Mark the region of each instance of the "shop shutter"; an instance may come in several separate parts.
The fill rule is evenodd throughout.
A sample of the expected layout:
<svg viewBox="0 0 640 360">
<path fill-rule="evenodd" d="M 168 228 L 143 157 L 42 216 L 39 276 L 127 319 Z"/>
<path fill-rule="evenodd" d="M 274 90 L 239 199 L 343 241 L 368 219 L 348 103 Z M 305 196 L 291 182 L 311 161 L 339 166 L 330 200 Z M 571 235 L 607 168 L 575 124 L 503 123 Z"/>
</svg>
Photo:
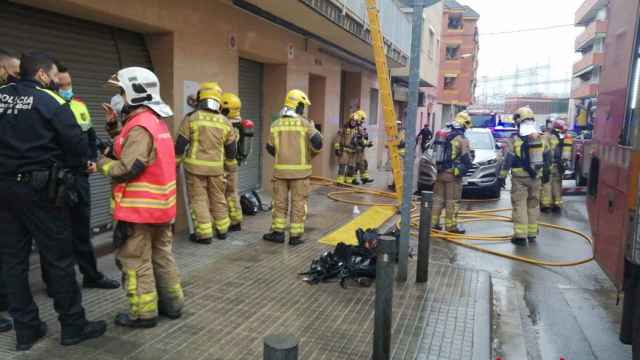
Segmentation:
<svg viewBox="0 0 640 360">
<path fill-rule="evenodd" d="M 241 58 L 239 62 L 239 96 L 242 102 L 242 109 L 241 113 L 243 118 L 252 120 L 255 124 L 252 152 L 246 163 L 241 166 L 239 170 L 239 190 L 243 192 L 259 188 L 261 181 L 261 157 L 263 145 L 261 138 L 262 119 L 261 115 L 262 105 L 262 83 L 263 65 L 259 63 Z"/>
<path fill-rule="evenodd" d="M 108 139 L 105 129 L 105 119 L 100 104 L 109 101 L 112 91 L 104 86 L 106 80 L 120 68 L 128 66 L 139 66 L 151 68 L 150 57 L 145 44 L 143 35 L 87 21 L 0 0 L 0 33 L 2 37 L 1 47 L 20 53 L 31 51 L 45 51 L 58 59 L 69 69 L 73 79 L 74 94 L 88 105 L 97 134 L 101 139 Z M 100 175 L 92 175 L 91 180 L 92 199 L 91 214 L 91 224 L 95 231 L 103 230 L 111 224 L 110 201 L 110 184 L 108 179 Z"/>
</svg>

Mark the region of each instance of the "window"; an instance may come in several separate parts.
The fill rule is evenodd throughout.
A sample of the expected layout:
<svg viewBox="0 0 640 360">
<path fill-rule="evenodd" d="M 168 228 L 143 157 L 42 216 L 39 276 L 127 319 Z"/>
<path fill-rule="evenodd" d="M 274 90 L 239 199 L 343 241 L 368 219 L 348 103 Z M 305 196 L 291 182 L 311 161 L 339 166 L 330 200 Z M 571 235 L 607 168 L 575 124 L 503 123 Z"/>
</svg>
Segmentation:
<svg viewBox="0 0 640 360">
<path fill-rule="evenodd" d="M 463 18 L 461 14 L 459 15 L 449 14 L 448 21 L 448 29 L 453 30 L 462 30 L 463 28 Z"/>
<path fill-rule="evenodd" d="M 433 59 L 434 55 L 435 37 L 435 32 L 431 29 L 429 29 L 429 34 L 428 51 L 428 55 L 430 59 Z"/>
<path fill-rule="evenodd" d="M 447 90 L 451 90 L 455 88 L 456 77 L 454 76 L 445 76 L 444 79 L 444 89 Z"/>
<path fill-rule="evenodd" d="M 369 125 L 377 125 L 378 121 L 379 90 L 371 87 L 370 92 L 370 101 L 369 118 L 369 122 L 368 120 Z"/>
<path fill-rule="evenodd" d="M 460 45 L 455 44 L 457 45 L 447 45 L 446 52 L 446 59 L 449 60 L 455 60 L 459 58 L 459 55 Z"/>
</svg>

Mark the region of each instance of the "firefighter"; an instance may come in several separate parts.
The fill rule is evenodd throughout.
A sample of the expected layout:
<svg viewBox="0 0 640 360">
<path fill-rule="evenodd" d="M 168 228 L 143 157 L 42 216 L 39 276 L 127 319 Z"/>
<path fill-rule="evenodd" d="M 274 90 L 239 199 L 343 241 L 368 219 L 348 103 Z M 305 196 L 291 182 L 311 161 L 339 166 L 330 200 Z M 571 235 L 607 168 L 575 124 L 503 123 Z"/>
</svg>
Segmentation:
<svg viewBox="0 0 640 360">
<path fill-rule="evenodd" d="M 240 231 L 243 218 L 242 210 L 240 205 L 238 193 L 238 161 L 236 157 L 232 159 L 225 159 L 224 167 L 226 184 L 225 193 L 229 216 L 231 223 L 228 231 Z M 233 126 L 236 139 L 240 140 L 240 134 L 239 130 L 241 121 L 242 121 L 240 112 L 241 108 L 241 101 L 239 97 L 232 93 L 224 93 L 222 97 L 222 104 L 221 113 L 229 119 Z"/>
<path fill-rule="evenodd" d="M 434 155 L 438 172 L 434 188 L 434 194 L 432 216 L 433 227 L 438 230 L 442 230 L 440 223 L 441 211 L 445 209 L 445 229 L 449 232 L 463 235 L 466 231 L 458 225 L 457 216 L 458 208 L 462 193 L 462 178 L 466 171 L 473 166 L 471 156 L 469 142 L 464 133 L 472 124 L 471 119 L 467 112 L 460 112 L 456 116 L 449 129 L 442 129 L 437 132 L 434 144 Z"/>
<path fill-rule="evenodd" d="M 562 179 L 572 155 L 573 137 L 567 133 L 567 126 L 565 120 L 561 119 L 555 119 L 552 123 L 548 132 L 545 137 L 548 151 L 548 156 L 550 159 L 550 175 L 548 181 L 544 182 L 542 186 L 542 196 L 541 211 L 546 212 L 552 211 L 555 212 L 560 212 L 562 208 Z"/>
<path fill-rule="evenodd" d="M 514 230 L 511 242 L 516 245 L 525 245 L 527 240 L 534 243 L 539 232 L 537 221 L 539 214 L 539 200 L 542 178 L 549 175 L 549 165 L 545 150 L 545 144 L 535 124 L 534 112 L 526 106 L 517 110 L 514 116 L 514 120 L 518 127 L 518 133 L 510 147 L 504 161 L 500 174 L 500 180 L 504 185 L 504 180 L 510 170 L 512 178 L 511 195 Z"/>
<path fill-rule="evenodd" d="M 114 245 L 116 249 L 116 263 L 123 274 L 123 284 L 129 304 L 129 312 L 117 314 L 115 321 L 116 325 L 135 328 L 148 328 L 156 326 L 158 314 L 175 320 L 181 316 L 184 299 L 180 278 L 172 251 L 172 225 L 176 215 L 176 163 L 173 142 L 168 127 L 160 118 L 170 117 L 174 113 L 160 98 L 159 81 L 155 74 L 147 69 L 139 67 L 129 67 L 120 70 L 109 79 L 108 84 L 117 88 L 121 92 L 113 97 L 110 105 L 104 104 L 107 120 L 107 129 L 111 135 L 115 135 L 114 144 L 107 157 L 101 157 L 98 161 L 99 170 L 113 181 L 113 218 L 117 222 L 114 231 Z M 121 119 L 122 127 L 118 126 L 117 118 Z"/>
<path fill-rule="evenodd" d="M 369 140 L 369 136 L 365 125 L 366 117 L 366 113 L 362 110 L 357 110 L 352 116 L 356 121 L 355 149 L 354 158 L 354 166 L 355 172 L 352 184 L 355 185 L 365 184 L 373 182 L 374 180 L 370 178 L 368 171 L 368 163 L 365 152 L 369 148 L 373 146 L 373 143 Z M 360 181 L 359 183 L 357 177 L 358 173 L 360 177 Z"/>
<path fill-rule="evenodd" d="M 336 181 L 339 185 L 352 184 L 354 179 L 355 171 L 355 164 L 354 160 L 356 148 L 355 145 L 355 140 L 357 132 L 357 121 L 353 114 L 350 115 L 348 121 L 344 127 L 338 131 L 334 145 L 334 154 L 336 155 L 338 163 L 338 175 Z"/>
<path fill-rule="evenodd" d="M 216 237 L 221 240 L 226 239 L 231 222 L 225 197 L 226 185 L 224 170 L 225 161 L 235 160 L 237 147 L 236 138 L 232 123 L 220 112 L 223 92 L 219 85 L 214 82 L 205 82 L 200 85 L 196 98 L 197 104 L 197 110 L 186 116 L 181 125 L 176 143 L 176 153 L 178 157 L 184 164 L 188 186 L 191 209 L 194 215 L 196 224 L 196 235 L 192 240 L 198 243 L 205 244 L 211 244 L 215 226 Z"/>
<path fill-rule="evenodd" d="M 321 151 L 323 140 L 321 134 L 315 128 L 312 122 L 306 119 L 303 115 L 306 109 L 311 103 L 304 92 L 296 89 L 289 91 L 286 96 L 283 107 L 280 113 L 280 118 L 272 123 L 270 131 L 270 137 L 266 146 L 267 152 L 275 157 L 273 176 L 273 207 L 271 232 L 264 235 L 263 239 L 271 242 L 284 243 L 286 230 L 289 199 L 291 199 L 291 209 L 289 245 L 295 246 L 303 243 L 304 226 L 307 210 L 307 201 L 310 188 L 309 178 L 312 173 L 311 159 Z"/>
<path fill-rule="evenodd" d="M 58 164 L 64 161 L 71 163 L 81 163 L 88 150 L 87 139 L 82 134 L 67 103 L 53 91 L 58 71 L 54 61 L 46 54 L 34 52 L 22 55 L 20 65 L 20 80 L 0 88 L 0 187 L 0 219 L 2 274 L 9 290 L 9 310 L 15 328 L 18 352 L 28 350 L 47 333 L 47 324 L 41 320 L 29 286 L 29 257 L 34 239 L 50 269 L 50 274 L 46 284 L 53 296 L 61 328 L 61 345 L 74 345 L 91 338 L 102 336 L 107 329 L 104 321 L 88 322 L 81 301 L 81 294 L 75 276 L 71 230 L 71 222 L 68 215 L 65 187 L 56 181 L 64 171 Z M 11 323 L 1 319 L 0 331 L 11 330 Z"/>
</svg>

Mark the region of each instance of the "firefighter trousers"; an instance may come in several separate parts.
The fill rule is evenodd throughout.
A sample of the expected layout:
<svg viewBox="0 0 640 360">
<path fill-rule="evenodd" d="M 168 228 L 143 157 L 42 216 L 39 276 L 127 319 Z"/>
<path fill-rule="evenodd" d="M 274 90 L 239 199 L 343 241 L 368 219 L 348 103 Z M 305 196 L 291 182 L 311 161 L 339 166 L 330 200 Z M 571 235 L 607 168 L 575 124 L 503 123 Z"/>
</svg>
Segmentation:
<svg viewBox="0 0 640 360">
<path fill-rule="evenodd" d="M 512 215 L 514 230 L 514 238 L 524 239 L 524 238 L 537 236 L 538 232 L 539 202 L 541 183 L 541 178 L 532 179 L 531 177 L 520 177 L 512 176 L 511 198 L 512 206 Z"/>
<path fill-rule="evenodd" d="M 542 184 L 542 191 L 541 206 L 546 208 L 551 207 L 561 207 L 563 203 L 562 196 L 562 176 L 552 173 L 550 179 L 550 181 L 545 184 Z"/>
<path fill-rule="evenodd" d="M 129 316 L 134 319 L 149 319 L 157 317 L 159 311 L 174 313 L 181 311 L 184 303 L 184 297 L 176 264 L 172 251 L 173 234 L 171 228 L 171 224 L 135 224 L 129 223 L 129 235 L 123 245 L 116 250 L 116 263 L 122 272 L 123 276 L 123 284 L 129 304 Z"/>
<path fill-rule="evenodd" d="M 204 176 L 186 173 L 191 209 L 193 214 L 196 226 L 196 236 L 200 239 L 205 239 L 213 237 L 214 224 L 216 231 L 220 234 L 227 234 L 231 222 L 227 207 L 227 200 L 225 196 L 226 181 L 224 175 L 212 176 Z"/>
<path fill-rule="evenodd" d="M 225 191 L 225 195 L 227 203 L 229 216 L 231 224 L 237 225 L 241 223 L 243 219 L 243 215 L 242 210 L 240 204 L 238 193 L 238 174 L 237 170 L 225 172 L 226 184 Z"/>
<path fill-rule="evenodd" d="M 287 229 L 287 216 L 289 213 L 289 199 L 291 203 L 290 222 L 290 236 L 302 236 L 304 233 L 304 227 L 307 211 L 307 204 L 310 188 L 310 182 L 309 178 L 297 179 L 283 179 L 273 178 L 273 199 L 272 222 L 272 231 L 283 232 Z"/>
<path fill-rule="evenodd" d="M 68 210 L 62 206 L 52 205 L 48 199 L 47 187 L 37 188 L 27 183 L 19 183 L 14 179 L 0 180 L 0 253 L 2 261 L 2 272 L 8 288 L 9 312 L 13 320 L 17 338 L 31 339 L 38 333 L 41 322 L 38 308 L 33 299 L 29 279 L 29 259 L 32 247 L 32 241 L 35 240 L 44 262 L 48 266 L 49 274 L 46 285 L 53 297 L 54 309 L 58 314 L 63 336 L 79 336 L 86 322 L 85 313 L 81 303 L 81 294 L 75 276 L 74 261 L 70 219 Z"/>
<path fill-rule="evenodd" d="M 359 173 L 361 179 L 367 181 L 370 177 L 368 171 L 368 162 L 365 155 L 364 151 L 365 150 L 356 152 L 355 159 L 355 173 L 357 174 Z"/>
<path fill-rule="evenodd" d="M 339 157 L 338 162 L 339 165 L 337 183 L 343 183 L 345 182 L 349 184 L 352 182 L 355 174 L 354 159 L 354 153 L 350 150 L 345 149 Z"/>
<path fill-rule="evenodd" d="M 445 211 L 445 227 L 447 230 L 456 228 L 458 224 L 457 219 L 458 208 L 462 193 L 462 179 L 454 176 L 449 173 L 442 173 L 437 176 L 434 188 L 434 192 L 432 214 L 432 225 L 440 225 L 440 218 L 443 208 Z"/>
</svg>

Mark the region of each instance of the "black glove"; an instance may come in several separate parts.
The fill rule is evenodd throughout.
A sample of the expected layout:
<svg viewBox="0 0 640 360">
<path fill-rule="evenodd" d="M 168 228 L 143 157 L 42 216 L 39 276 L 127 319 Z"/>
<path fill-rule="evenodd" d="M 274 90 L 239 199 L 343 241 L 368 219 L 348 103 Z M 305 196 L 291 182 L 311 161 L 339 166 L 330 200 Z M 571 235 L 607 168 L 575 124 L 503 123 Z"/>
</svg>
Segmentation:
<svg viewBox="0 0 640 360">
<path fill-rule="evenodd" d="M 546 168 L 544 168 L 542 174 L 542 183 L 545 184 L 550 182 L 550 170 Z"/>
<path fill-rule="evenodd" d="M 113 232 L 113 249 L 117 249 L 123 245 L 126 241 L 132 234 L 132 230 L 130 224 L 127 222 L 122 221 L 118 221 Z"/>
</svg>

